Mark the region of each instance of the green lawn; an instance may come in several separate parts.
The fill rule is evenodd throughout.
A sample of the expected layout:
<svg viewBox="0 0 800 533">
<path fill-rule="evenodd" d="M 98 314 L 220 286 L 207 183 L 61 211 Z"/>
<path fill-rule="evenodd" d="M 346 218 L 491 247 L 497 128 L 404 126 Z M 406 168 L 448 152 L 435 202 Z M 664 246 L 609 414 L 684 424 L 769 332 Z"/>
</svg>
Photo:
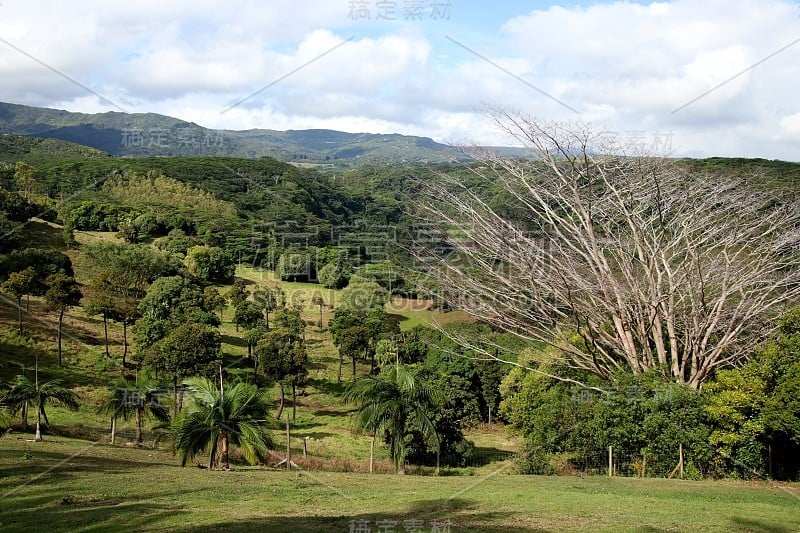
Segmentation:
<svg viewBox="0 0 800 533">
<path fill-rule="evenodd" d="M 451 531 L 521 532 L 534 531 L 717 531 L 791 532 L 800 530 L 800 486 L 728 481 L 711 482 L 597 477 L 543 477 L 508 475 L 501 465 L 487 475 L 468 477 L 428 477 L 319 472 L 293 472 L 241 467 L 229 472 L 201 470 L 195 467 L 180 468 L 171 454 L 158 450 L 117 447 L 57 437 L 35 445 L 10 436 L 0 442 L 0 531 L 115 531 L 144 530 L 199 531 L 213 530 L 320 532 L 348 532 L 352 520 L 368 520 L 376 532 L 378 520 L 397 520 L 397 531 L 403 531 L 403 521 L 420 520 L 430 532 L 432 520 L 451 521 Z"/>
</svg>

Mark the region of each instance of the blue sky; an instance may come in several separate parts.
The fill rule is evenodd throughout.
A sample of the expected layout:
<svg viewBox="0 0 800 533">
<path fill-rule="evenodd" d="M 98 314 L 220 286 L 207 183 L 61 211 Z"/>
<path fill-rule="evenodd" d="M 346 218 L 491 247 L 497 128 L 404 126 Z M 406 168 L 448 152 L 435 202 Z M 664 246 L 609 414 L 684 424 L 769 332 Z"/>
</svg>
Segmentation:
<svg viewBox="0 0 800 533">
<path fill-rule="evenodd" d="M 267 2 L 232 0 L 223 4 L 213 0 L 142 0 L 128 3 L 93 0 L 4 0 L 0 5 L 0 100 L 84 112 L 119 110 L 163 113 L 214 128 L 235 129 L 258 128 L 285 129 L 316 128 L 422 135 L 453 143 L 513 144 L 485 118 L 486 106 L 499 106 L 549 121 L 577 121 L 648 150 L 678 156 L 744 156 L 800 160 L 800 102 L 795 98 L 800 79 L 800 3 L 794 0 L 675 0 L 659 2 L 475 2 L 419 0 L 271 0 Z M 406 8 L 420 7 L 419 15 L 407 21 Z M 354 9 L 361 8 L 370 18 L 353 18 Z M 377 15 L 393 7 L 393 21 Z"/>
</svg>

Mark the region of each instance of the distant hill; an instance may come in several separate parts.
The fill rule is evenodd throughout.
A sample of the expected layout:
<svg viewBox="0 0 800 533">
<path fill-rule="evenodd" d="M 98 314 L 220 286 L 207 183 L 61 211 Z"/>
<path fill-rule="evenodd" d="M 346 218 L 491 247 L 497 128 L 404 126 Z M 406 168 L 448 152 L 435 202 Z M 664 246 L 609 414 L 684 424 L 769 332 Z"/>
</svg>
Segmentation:
<svg viewBox="0 0 800 533">
<path fill-rule="evenodd" d="M 208 129 L 194 123 L 159 114 L 110 112 L 95 114 L 74 113 L 66 111 L 5 103 L 0 103 L 0 133 L 25 135 L 62 140 L 94 148 L 115 156 L 233 156 L 249 158 L 270 157 L 286 161 L 345 166 L 356 166 L 366 163 L 441 163 L 463 158 L 459 152 L 446 145 L 438 143 L 429 138 L 394 134 L 349 133 L 324 129 L 282 131 L 263 129 L 240 131 Z"/>
</svg>

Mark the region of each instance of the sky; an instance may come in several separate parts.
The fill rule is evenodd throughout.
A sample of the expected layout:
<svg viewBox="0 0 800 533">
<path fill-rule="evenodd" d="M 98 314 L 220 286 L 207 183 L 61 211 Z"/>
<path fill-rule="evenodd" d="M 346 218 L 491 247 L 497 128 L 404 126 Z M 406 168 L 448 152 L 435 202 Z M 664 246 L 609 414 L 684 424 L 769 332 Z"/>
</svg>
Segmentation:
<svg viewBox="0 0 800 533">
<path fill-rule="evenodd" d="M 420 135 L 451 144 L 514 145 L 487 117 L 486 109 L 499 107 L 544 121 L 584 123 L 620 141 L 630 141 L 659 154 L 690 157 L 739 156 L 800 161 L 800 0 L 567 1 L 299 0 L 227 1 L 139 0 L 132 2 L 100 0 L 0 0 L 0 101 L 90 113 L 113 111 L 161 113 L 216 129 L 289 129 L 330 128 L 344 131 Z"/>
</svg>

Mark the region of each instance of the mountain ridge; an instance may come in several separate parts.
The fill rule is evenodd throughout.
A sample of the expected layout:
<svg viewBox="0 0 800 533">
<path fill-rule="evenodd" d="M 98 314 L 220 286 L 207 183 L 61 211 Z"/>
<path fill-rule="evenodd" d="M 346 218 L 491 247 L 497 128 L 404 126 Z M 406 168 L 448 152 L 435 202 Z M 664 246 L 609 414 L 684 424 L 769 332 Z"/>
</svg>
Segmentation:
<svg viewBox="0 0 800 533">
<path fill-rule="evenodd" d="M 235 156 L 249 158 L 270 157 L 286 161 L 343 166 L 396 162 L 441 163 L 465 159 L 456 149 L 428 138 L 394 133 L 389 134 L 353 133 L 327 129 L 279 130 L 256 128 L 245 130 L 213 129 L 170 116 L 153 113 L 129 113 L 114 111 L 92 114 L 0 102 L 0 133 L 24 135 L 63 140 L 97 149 L 114 156 Z"/>
</svg>

